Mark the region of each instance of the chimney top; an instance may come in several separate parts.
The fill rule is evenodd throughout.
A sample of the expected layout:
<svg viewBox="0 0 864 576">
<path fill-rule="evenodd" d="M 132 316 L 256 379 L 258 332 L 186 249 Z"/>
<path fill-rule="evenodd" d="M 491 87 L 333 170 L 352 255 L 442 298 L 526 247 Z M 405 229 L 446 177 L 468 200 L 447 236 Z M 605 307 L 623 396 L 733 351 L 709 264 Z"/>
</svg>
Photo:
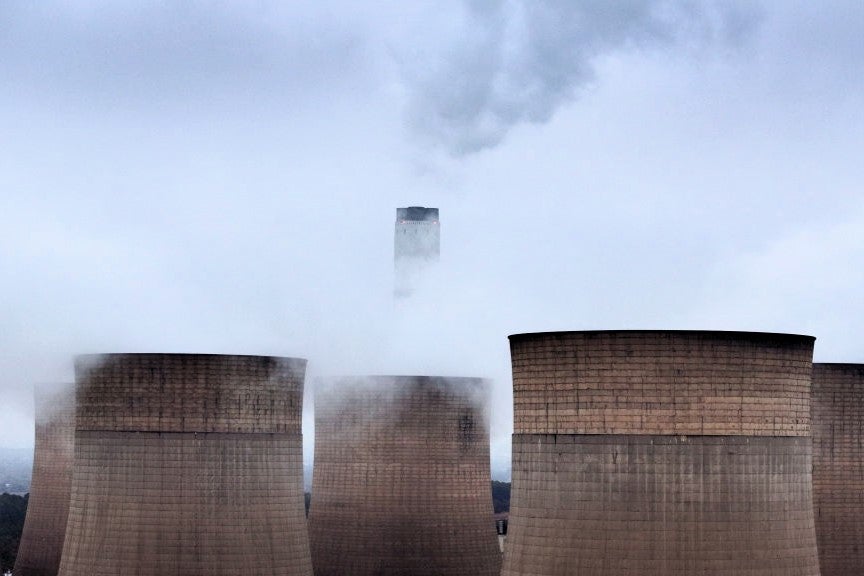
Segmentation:
<svg viewBox="0 0 864 576">
<path fill-rule="evenodd" d="M 397 221 L 437 221 L 439 216 L 439 208 L 429 208 L 417 206 L 409 206 L 411 207 L 397 208 Z"/>
</svg>

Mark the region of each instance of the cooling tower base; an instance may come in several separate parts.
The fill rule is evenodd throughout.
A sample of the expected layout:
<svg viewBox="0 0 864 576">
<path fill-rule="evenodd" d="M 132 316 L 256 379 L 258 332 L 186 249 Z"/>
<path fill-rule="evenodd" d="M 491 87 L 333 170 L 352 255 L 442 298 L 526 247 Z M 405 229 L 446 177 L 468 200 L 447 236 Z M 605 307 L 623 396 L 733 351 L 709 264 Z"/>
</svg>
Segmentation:
<svg viewBox="0 0 864 576">
<path fill-rule="evenodd" d="M 264 574 L 269 575 L 311 574 L 310 559 L 305 547 L 293 543 L 306 538 L 303 508 L 302 471 L 302 442 L 300 434 L 259 434 L 78 431 L 76 435 L 76 466 L 70 505 L 68 539 L 60 570 L 62 576 L 192 574 Z"/>
<path fill-rule="evenodd" d="M 657 576 L 707 574 L 714 576 L 819 576 L 810 483 L 811 441 L 805 437 L 789 437 L 516 434 L 513 438 L 513 484 L 520 487 L 512 500 L 506 560 L 502 576 L 532 575 L 615 576 Z"/>
</svg>

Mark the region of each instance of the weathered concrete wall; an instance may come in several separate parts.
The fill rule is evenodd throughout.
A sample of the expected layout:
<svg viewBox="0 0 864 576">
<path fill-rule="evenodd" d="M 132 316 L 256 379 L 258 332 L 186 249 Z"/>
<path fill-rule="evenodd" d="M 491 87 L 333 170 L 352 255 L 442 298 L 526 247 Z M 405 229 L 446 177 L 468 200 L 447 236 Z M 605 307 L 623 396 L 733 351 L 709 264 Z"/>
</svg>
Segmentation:
<svg viewBox="0 0 864 576">
<path fill-rule="evenodd" d="M 312 575 L 304 511 L 300 422 L 305 360 L 242 356 L 150 354 L 123 354 L 80 358 L 76 364 L 77 414 L 75 456 L 67 534 L 60 571 L 61 576 L 130 575 Z"/>
<path fill-rule="evenodd" d="M 489 435 L 487 423 L 488 387 L 484 380 L 468 378 L 374 377 L 341 379 L 332 382 L 315 396 L 316 438 L 312 496 L 309 520 L 315 576 L 458 576 L 498 576 L 501 560 L 494 523 L 490 484 Z"/>
<path fill-rule="evenodd" d="M 564 333 L 542 335 L 514 335 L 511 339 L 513 373 L 515 430 L 519 433 L 740 435 L 810 436 L 809 398 L 812 340 L 780 334 L 705 332 L 626 332 Z"/>
<path fill-rule="evenodd" d="M 77 397 L 77 430 L 162 432 L 301 433 L 302 388 L 305 371 L 305 360 L 286 358 L 192 354 L 129 354 L 80 356 L 76 359 Z"/>
<path fill-rule="evenodd" d="M 644 575 L 819 576 L 812 503 L 809 391 L 813 338 L 786 335 L 742 333 L 624 331 L 533 334 L 511 336 L 514 388 L 513 495 L 502 576 Z"/>
<path fill-rule="evenodd" d="M 864 364 L 822 364 L 818 363 L 813 365 L 812 412 L 813 454 L 813 492 L 816 522 L 816 529 L 822 576 L 859 576 L 864 573 Z"/>
<path fill-rule="evenodd" d="M 26 519 L 13 572 L 14 576 L 56 576 L 59 568 L 69 508 L 74 438 L 74 388 L 69 385 L 61 387 L 38 387 L 35 394 L 35 445 L 33 471 Z"/>
</svg>

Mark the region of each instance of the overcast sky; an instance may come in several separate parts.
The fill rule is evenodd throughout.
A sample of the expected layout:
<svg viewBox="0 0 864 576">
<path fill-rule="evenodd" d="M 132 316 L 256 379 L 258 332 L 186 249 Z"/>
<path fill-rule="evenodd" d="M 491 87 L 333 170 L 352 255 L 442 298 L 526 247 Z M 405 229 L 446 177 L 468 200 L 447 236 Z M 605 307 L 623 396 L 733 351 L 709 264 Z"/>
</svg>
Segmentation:
<svg viewBox="0 0 864 576">
<path fill-rule="evenodd" d="M 864 2 L 848 1 L 503 0 L 252 2 L 73 0 L 0 2 L 0 366 L 2 447 L 32 444 L 32 383 L 72 380 L 71 359 L 76 353 L 141 351 L 270 354 L 309 358 L 309 375 L 417 373 L 492 377 L 495 381 L 492 424 L 494 474 L 508 477 L 512 411 L 507 334 L 530 331 L 643 328 L 778 331 L 817 335 L 815 361 L 864 362 L 864 49 Z M 441 209 L 442 263 L 413 299 L 395 306 L 392 300 L 393 227 L 396 206 L 433 205 Z"/>
</svg>

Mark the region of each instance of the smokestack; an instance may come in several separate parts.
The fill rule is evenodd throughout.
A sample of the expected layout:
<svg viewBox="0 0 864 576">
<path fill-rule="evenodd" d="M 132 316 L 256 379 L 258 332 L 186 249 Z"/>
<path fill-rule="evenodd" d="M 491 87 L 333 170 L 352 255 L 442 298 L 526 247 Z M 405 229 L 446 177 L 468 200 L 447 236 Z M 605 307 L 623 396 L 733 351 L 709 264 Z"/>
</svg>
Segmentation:
<svg viewBox="0 0 864 576">
<path fill-rule="evenodd" d="M 513 489 L 503 576 L 598 576 L 627 575 L 656 576 L 704 574 L 715 576 L 819 576 L 811 490 L 810 377 L 814 337 L 779 334 L 671 331 L 525 333 L 510 337 L 514 388 Z"/>
<path fill-rule="evenodd" d="M 816 531 L 822 576 L 856 576 L 864 574 L 864 516 L 864 419 L 864 364 L 830 364 L 818 363 L 813 365 L 812 406 L 813 462 L 813 492 L 816 522 Z"/>
<path fill-rule="evenodd" d="M 417 287 L 426 269 L 440 258 L 440 229 L 439 212 L 437 208 L 414 207 L 398 208 L 395 226 L 394 246 L 395 296 L 399 298 L 410 296 Z"/>
<path fill-rule="evenodd" d="M 139 574 L 167 576 L 254 574 L 268 576 L 312 576 L 303 498 L 301 414 L 305 359 L 267 357 L 176 354 L 114 354 L 76 358 L 76 415 L 75 454 L 67 536 L 60 568 L 60 576 Z"/>
<path fill-rule="evenodd" d="M 315 395 L 316 439 L 309 525 L 315 576 L 425 576 L 498 576 L 501 561 L 492 509 L 488 428 L 487 424 L 488 382 L 480 379 L 407 376 L 380 376 L 337 379 Z"/>
<path fill-rule="evenodd" d="M 33 471 L 25 523 L 13 571 L 13 576 L 56 576 L 59 568 L 69 508 L 74 438 L 74 389 L 71 385 L 60 387 L 38 386 L 34 391 L 35 419 L 35 445 Z"/>
</svg>

